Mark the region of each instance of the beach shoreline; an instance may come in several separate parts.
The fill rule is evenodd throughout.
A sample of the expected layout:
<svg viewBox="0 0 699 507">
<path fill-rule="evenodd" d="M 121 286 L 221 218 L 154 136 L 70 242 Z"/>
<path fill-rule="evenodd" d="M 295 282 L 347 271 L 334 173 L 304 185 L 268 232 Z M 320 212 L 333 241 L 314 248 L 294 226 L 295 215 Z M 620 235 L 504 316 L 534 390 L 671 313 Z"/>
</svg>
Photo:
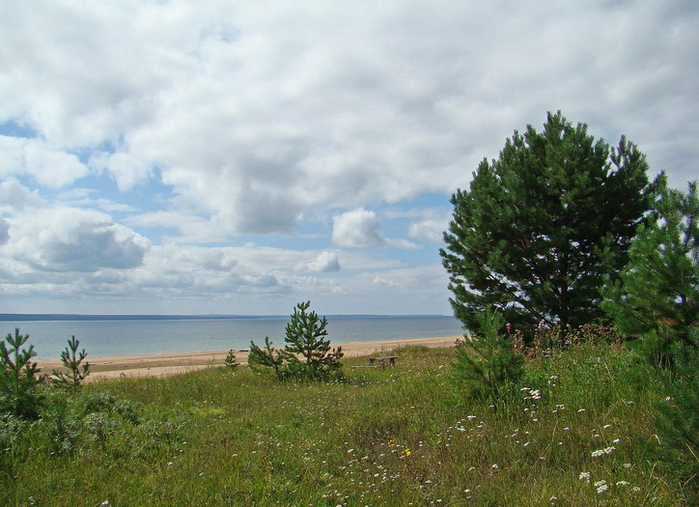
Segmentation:
<svg viewBox="0 0 699 507">
<path fill-rule="evenodd" d="M 132 377 L 161 377 L 178 374 L 214 366 L 222 366 L 228 351 L 218 351 L 216 352 L 179 353 L 164 354 L 108 357 L 87 358 L 91 373 L 87 380 L 94 381 L 117 378 Z M 346 358 L 369 355 L 404 346 L 452 347 L 461 336 L 448 336 L 446 337 L 424 338 L 342 343 L 335 345 L 341 347 Z M 37 364 L 43 373 L 49 373 L 55 369 L 62 368 L 61 360 L 38 360 Z M 247 350 L 234 350 L 237 361 L 241 364 L 247 364 Z"/>
</svg>

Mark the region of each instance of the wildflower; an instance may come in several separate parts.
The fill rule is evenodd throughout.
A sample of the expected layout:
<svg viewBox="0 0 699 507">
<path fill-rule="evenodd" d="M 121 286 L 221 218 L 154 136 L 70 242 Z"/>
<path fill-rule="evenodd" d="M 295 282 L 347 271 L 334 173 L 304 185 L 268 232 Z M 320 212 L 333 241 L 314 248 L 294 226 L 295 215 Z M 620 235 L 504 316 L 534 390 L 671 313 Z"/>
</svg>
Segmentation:
<svg viewBox="0 0 699 507">
<path fill-rule="evenodd" d="M 594 487 L 595 487 L 598 494 L 602 494 L 606 492 L 608 490 L 608 486 L 605 481 L 601 480 L 594 483 Z"/>
<path fill-rule="evenodd" d="M 579 475 L 579 480 L 581 480 L 585 481 L 589 483 L 591 479 L 591 473 L 589 472 L 581 472 Z"/>
<path fill-rule="evenodd" d="M 470 489 L 466 489 L 465 488 L 464 493 L 469 494 L 471 493 L 471 490 Z"/>
<path fill-rule="evenodd" d="M 599 457 L 605 455 L 610 454 L 616 449 L 613 445 L 604 449 L 596 450 L 591 453 L 592 458 Z"/>
<path fill-rule="evenodd" d="M 621 442 L 621 440 L 622 439 L 618 438 L 614 440 L 613 439 L 613 443 L 617 444 Z"/>
<path fill-rule="evenodd" d="M 555 496 L 553 496 L 550 498 L 550 502 L 554 503 L 554 502 L 558 501 L 558 498 Z"/>
<path fill-rule="evenodd" d="M 104 507 L 109 506 L 109 502 L 110 501 L 106 500 L 102 502 L 101 502 L 100 506 Z"/>
<path fill-rule="evenodd" d="M 615 484 L 618 486 L 626 486 L 630 484 L 629 482 L 625 481 L 621 480 L 623 481 L 619 481 Z"/>
<path fill-rule="evenodd" d="M 584 413 L 585 411 L 585 409 L 583 408 L 580 409 L 576 412 L 580 413 Z"/>
<path fill-rule="evenodd" d="M 411 455 L 411 451 L 409 449 L 405 449 L 403 452 L 403 453 L 405 456 L 409 456 Z"/>
<path fill-rule="evenodd" d="M 492 468 L 490 469 L 497 470 L 500 468 L 498 464 L 494 464 L 490 467 Z"/>
</svg>

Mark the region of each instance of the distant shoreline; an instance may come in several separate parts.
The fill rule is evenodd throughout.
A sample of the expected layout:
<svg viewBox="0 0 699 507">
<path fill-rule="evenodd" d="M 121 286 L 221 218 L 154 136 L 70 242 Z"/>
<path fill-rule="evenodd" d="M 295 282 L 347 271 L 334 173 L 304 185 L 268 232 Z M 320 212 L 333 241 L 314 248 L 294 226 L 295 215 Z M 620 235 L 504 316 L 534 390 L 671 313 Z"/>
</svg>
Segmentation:
<svg viewBox="0 0 699 507">
<path fill-rule="evenodd" d="M 147 377 L 163 377 L 216 366 L 221 366 L 228 351 L 184 353 L 127 356 L 95 358 L 88 357 L 87 359 L 91 366 L 91 374 L 87 379 L 94 381 L 126 377 L 142 378 Z M 385 350 L 389 350 L 404 346 L 415 345 L 440 348 L 454 346 L 459 336 L 449 336 L 445 337 L 389 340 L 366 342 L 355 342 L 336 344 L 341 347 L 346 357 L 354 357 L 368 355 Z M 57 360 L 38 360 L 37 363 L 42 372 L 47 373 L 61 367 L 61 362 Z M 238 362 L 242 364 L 247 364 L 247 351 L 235 351 Z"/>
<path fill-rule="evenodd" d="M 221 314 L 169 315 L 154 314 L 144 315 L 102 315 L 80 314 L 0 314 L 0 322 L 26 322 L 49 321 L 130 321 L 153 320 L 271 320 L 288 319 L 289 315 L 234 315 Z M 418 318 L 452 317 L 451 315 L 431 314 L 403 315 L 375 314 L 340 314 L 338 315 L 324 315 L 330 319 L 343 319 Z"/>
</svg>

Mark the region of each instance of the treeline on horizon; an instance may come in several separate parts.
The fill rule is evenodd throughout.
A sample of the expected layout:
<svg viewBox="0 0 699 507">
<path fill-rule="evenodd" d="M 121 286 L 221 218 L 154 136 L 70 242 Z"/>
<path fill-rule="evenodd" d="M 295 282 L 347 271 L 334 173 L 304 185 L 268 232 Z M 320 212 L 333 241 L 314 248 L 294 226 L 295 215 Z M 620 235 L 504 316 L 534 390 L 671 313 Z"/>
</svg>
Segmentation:
<svg viewBox="0 0 699 507">
<path fill-rule="evenodd" d="M 146 315 L 103 315 L 81 314 L 0 314 L 0 322 L 43 321 L 99 321 L 156 320 L 224 320 L 228 319 L 251 320 L 286 320 L 289 315 L 240 315 L 236 314 L 226 315 L 221 314 L 171 315 L 152 314 Z M 330 314 L 329 318 L 360 319 L 423 318 L 451 318 L 451 315 L 429 314 L 410 315 L 354 314 Z"/>
</svg>

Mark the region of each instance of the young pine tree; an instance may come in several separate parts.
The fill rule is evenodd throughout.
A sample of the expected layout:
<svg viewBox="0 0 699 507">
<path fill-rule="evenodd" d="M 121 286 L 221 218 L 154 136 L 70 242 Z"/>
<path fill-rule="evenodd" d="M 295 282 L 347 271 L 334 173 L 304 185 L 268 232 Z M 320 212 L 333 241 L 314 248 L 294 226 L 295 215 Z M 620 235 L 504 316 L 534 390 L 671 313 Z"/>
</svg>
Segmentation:
<svg viewBox="0 0 699 507">
<path fill-rule="evenodd" d="M 39 411 L 42 399 L 37 390 L 38 385 L 42 382 L 36 363 L 30 360 L 37 355 L 32 344 L 27 349 L 21 348 L 29 339 L 29 335 L 21 335 L 17 327 L 13 336 L 10 332 L 6 337 L 7 345 L 5 341 L 0 341 L 0 411 L 19 417 L 27 419 L 36 419 L 39 415 Z"/>
<path fill-rule="evenodd" d="M 261 348 L 252 341 L 248 361 L 250 367 L 257 370 L 272 368 L 279 379 L 291 378 L 301 380 L 321 380 L 325 381 L 340 378 L 342 365 L 340 361 L 343 355 L 341 347 L 332 348 L 327 338 L 327 328 L 328 322 L 325 317 L 320 318 L 315 311 L 309 311 L 310 301 L 297 304 L 285 330 L 285 348 L 281 350 L 273 348 L 269 337 L 265 337 L 265 347 Z"/>
<path fill-rule="evenodd" d="M 340 360 L 343 355 L 341 347 L 331 349 L 330 341 L 326 339 L 328 322 L 325 316 L 321 319 L 315 311 L 309 311 L 310 301 L 297 304 L 285 331 L 285 338 L 289 369 L 293 376 L 309 380 L 328 380 L 338 376 L 341 368 Z"/>
<path fill-rule="evenodd" d="M 280 350 L 273 347 L 269 337 L 265 337 L 265 345 L 263 349 L 251 341 L 250 346 L 250 351 L 248 357 L 248 364 L 251 369 L 255 371 L 263 371 L 270 368 L 274 370 L 276 377 L 280 380 L 287 376 L 286 357 L 284 350 Z"/>
<path fill-rule="evenodd" d="M 677 347 L 695 350 L 697 345 L 692 338 L 692 333 L 699 324 L 699 204 L 696 181 L 691 183 L 686 194 L 673 189 L 668 189 L 664 178 L 658 193 L 659 197 L 655 203 L 654 210 L 647 225 L 640 226 L 629 250 L 629 261 L 616 283 L 608 281 L 602 306 L 622 333 L 639 338 L 639 347 L 650 362 L 656 367 L 672 369 Z"/>
<path fill-rule="evenodd" d="M 80 387 L 82 383 L 90 373 L 90 366 L 89 362 L 85 361 L 87 354 L 85 350 L 78 352 L 79 342 L 73 335 L 68 341 L 68 345 L 61 353 L 61 362 L 68 372 L 62 372 L 55 369 L 52 373 L 54 377 L 52 381 L 54 385 L 75 391 Z"/>
<path fill-rule="evenodd" d="M 524 373 L 524 356 L 514 352 L 509 335 L 503 333 L 504 321 L 501 315 L 492 309 L 477 315 L 480 332 L 476 335 L 469 337 L 459 344 L 456 358 L 452 365 L 452 379 L 455 386 L 470 396 L 481 399 L 494 400 L 500 397 L 502 393 L 521 378 Z"/>
</svg>

